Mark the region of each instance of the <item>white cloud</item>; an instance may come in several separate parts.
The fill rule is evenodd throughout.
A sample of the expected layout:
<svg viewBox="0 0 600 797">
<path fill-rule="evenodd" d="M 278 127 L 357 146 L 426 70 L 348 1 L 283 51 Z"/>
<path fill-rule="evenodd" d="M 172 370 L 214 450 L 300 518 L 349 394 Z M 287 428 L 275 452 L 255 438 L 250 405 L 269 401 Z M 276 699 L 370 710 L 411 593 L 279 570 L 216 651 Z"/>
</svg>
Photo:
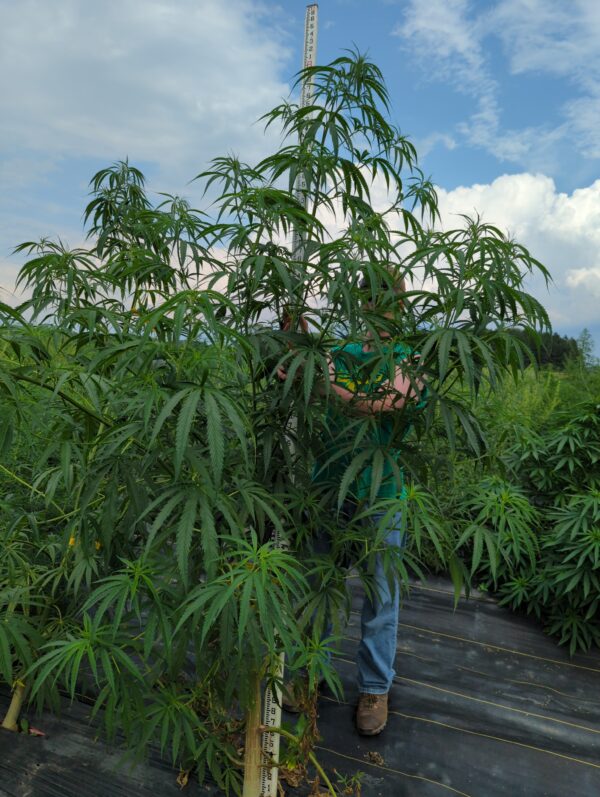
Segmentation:
<svg viewBox="0 0 600 797">
<path fill-rule="evenodd" d="M 55 4 L 46 0 L 21 0 L 17 3 L 0 3 L 0 134 L 3 147 L 19 160 L 21 151 L 41 153 L 49 160 L 57 156 L 89 156 L 108 160 L 129 155 L 131 160 L 156 162 L 170 178 L 189 179 L 225 147 L 251 160 L 266 153 L 262 125 L 251 125 L 258 116 L 288 94 L 289 87 L 277 77 L 289 58 L 285 32 L 251 0 L 229 0 L 226 10 L 218 0 L 144 0 L 104 0 L 100 3 L 65 0 Z"/>
<path fill-rule="evenodd" d="M 432 79 L 442 79 L 454 85 L 463 91 L 478 96 L 488 95 L 494 91 L 495 85 L 487 69 L 480 41 L 481 37 L 477 23 L 470 18 L 471 5 L 468 0 L 409 0 L 401 23 L 391 32 L 402 39 L 404 46 L 415 60 L 423 66 Z"/>
<path fill-rule="evenodd" d="M 571 270 L 567 275 L 566 281 L 569 286 L 576 288 L 581 287 L 589 291 L 596 297 L 600 298 L 600 266 L 595 268 L 584 268 Z"/>
<path fill-rule="evenodd" d="M 408 0 L 402 23 L 393 30 L 413 60 L 420 64 L 429 79 L 446 82 L 456 90 L 473 98 L 476 103 L 470 116 L 457 126 L 456 131 L 467 143 L 483 148 L 502 160 L 518 164 L 530 171 L 555 169 L 559 163 L 559 149 L 568 142 L 587 158 L 600 158 L 600 146 L 597 132 L 600 127 L 600 5 L 596 0 L 502 0 L 485 10 L 470 0 Z M 568 79 L 579 95 L 561 107 L 562 121 L 555 125 L 534 124 L 515 130 L 504 129 L 497 73 L 493 73 L 488 44 L 494 38 L 499 39 L 513 75 L 546 74 Z"/>
<path fill-rule="evenodd" d="M 477 69 L 481 67 L 483 63 L 476 32 L 468 20 L 469 0 L 430 0 L 426 3 L 415 0 L 409 0 L 403 22 L 394 32 L 407 40 L 416 40 L 420 46 L 425 45 L 425 50 L 414 49 L 425 58 L 446 58 L 450 56 L 459 56 L 463 63 Z"/>
<path fill-rule="evenodd" d="M 547 291 L 542 278 L 536 278 L 529 282 L 529 288 L 548 310 L 553 324 L 560 328 L 580 329 L 586 326 L 597 326 L 600 322 L 598 299 L 600 295 L 600 179 L 585 188 L 578 189 L 569 194 L 558 192 L 553 180 L 547 176 L 524 173 L 502 176 L 488 184 L 477 184 L 448 191 L 438 188 L 442 224 L 445 229 L 460 226 L 459 213 L 480 214 L 484 221 L 495 224 L 528 248 L 532 254 L 548 268 L 555 283 Z"/>
<path fill-rule="evenodd" d="M 454 137 L 446 133 L 434 132 L 415 142 L 418 153 L 421 160 L 438 145 L 442 145 L 448 150 L 454 150 L 456 147 L 456 141 Z"/>
<path fill-rule="evenodd" d="M 510 61 L 511 72 L 518 74 L 533 71 L 541 71 L 556 75 L 577 78 L 581 83 L 591 82 L 596 85 L 600 63 L 600 53 L 598 49 L 598 38 L 600 34 L 600 5 L 594 0 L 571 0 L 567 3 L 562 0 L 500 0 L 488 15 L 488 28 L 500 37 Z"/>
<path fill-rule="evenodd" d="M 485 27 L 482 23 L 482 17 L 475 14 L 474 5 L 468 0 L 410 0 L 405 11 L 403 22 L 394 29 L 393 34 L 399 37 L 413 60 L 421 65 L 425 74 L 432 80 L 445 82 L 461 93 L 472 97 L 475 101 L 475 107 L 470 117 L 457 126 L 457 133 L 471 144 L 491 150 L 501 159 L 519 162 L 524 154 L 530 147 L 531 134 L 517 136 L 513 133 L 505 134 L 500 132 L 501 110 L 498 100 L 498 85 L 488 65 L 483 44 Z M 446 133 L 446 139 L 454 142 L 454 137 Z"/>
<path fill-rule="evenodd" d="M 501 0 L 488 17 L 489 28 L 501 38 L 513 74 L 542 73 L 566 78 L 581 95 L 563 105 L 562 111 L 565 121 L 562 127 L 562 134 L 570 139 L 585 157 L 599 158 L 598 130 L 600 125 L 600 4 L 595 0 L 572 0 L 568 4 L 560 0 Z"/>
<path fill-rule="evenodd" d="M 0 258 L 0 301 L 11 306 L 15 306 L 24 299 L 24 296 L 15 292 L 15 282 L 17 271 L 16 265 L 3 258 Z"/>
<path fill-rule="evenodd" d="M 96 3 L 80 0 L 0 2 L 0 259 L 0 285 L 11 290 L 22 257 L 8 257 L 16 242 L 58 235 L 69 243 L 81 237 L 81 210 L 74 191 L 67 197 L 57 176 L 80 188 L 81 201 L 85 202 L 86 181 L 98 167 L 128 156 L 131 162 L 153 176 L 151 188 L 184 194 L 196 202 L 201 189 L 186 184 L 216 156 L 233 152 L 251 163 L 265 156 L 280 137 L 275 126 L 266 133 L 257 118 L 289 95 L 290 86 L 279 77 L 294 70 L 295 64 L 289 63 L 292 42 L 282 8 L 265 8 L 259 0 L 231 0 L 225 5 L 217 0 L 106 0 Z"/>
</svg>

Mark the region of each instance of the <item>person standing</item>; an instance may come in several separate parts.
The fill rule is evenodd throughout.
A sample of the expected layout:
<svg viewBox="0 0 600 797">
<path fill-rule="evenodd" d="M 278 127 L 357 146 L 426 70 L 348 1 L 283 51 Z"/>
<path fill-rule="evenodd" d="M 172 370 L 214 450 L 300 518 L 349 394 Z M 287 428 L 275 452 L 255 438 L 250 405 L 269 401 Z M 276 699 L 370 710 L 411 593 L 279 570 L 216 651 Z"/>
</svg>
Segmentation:
<svg viewBox="0 0 600 797">
<path fill-rule="evenodd" d="M 385 454 L 377 476 L 371 464 L 363 468 L 350 486 L 342 512 L 349 519 L 372 500 L 398 504 L 396 511 L 374 509 L 362 523 L 366 536 L 374 537 L 378 526 L 385 521 L 384 543 L 400 552 L 404 542 L 402 527 L 402 505 L 406 495 L 401 470 L 396 463 L 400 452 L 392 446 L 398 436 L 396 420 L 408 404 L 417 409 L 425 405 L 425 389 L 422 381 L 414 377 L 417 357 L 407 345 L 392 335 L 398 312 L 404 307 L 399 296 L 407 291 L 403 279 L 391 288 L 398 299 L 390 309 L 381 310 L 371 291 L 365 294 L 364 309 L 370 320 L 370 329 L 362 341 L 348 342 L 332 348 L 329 369 L 332 406 L 328 412 L 329 438 L 323 442 L 328 455 L 325 462 L 317 461 L 313 477 L 315 482 L 338 487 L 351 457 L 337 452 L 353 450 L 353 416 L 368 416 L 371 420 L 369 433 L 362 438 L 361 446 L 380 447 Z M 376 554 L 371 596 L 365 594 L 361 614 L 361 636 L 357 656 L 358 682 L 357 729 L 360 734 L 370 736 L 379 734 L 386 726 L 388 715 L 388 696 L 394 675 L 399 609 L 399 586 L 397 577 L 390 579 L 385 571 L 382 554 Z M 320 534 L 314 547 L 322 553 L 328 550 L 330 541 Z M 404 439 L 410 428 L 405 424 L 400 435 Z M 287 378 L 286 371 L 278 369 L 279 378 Z M 364 280 L 360 287 L 366 291 L 369 286 Z M 305 319 L 301 319 L 302 330 L 307 330 Z M 380 480 L 373 490 L 373 478 Z"/>
</svg>

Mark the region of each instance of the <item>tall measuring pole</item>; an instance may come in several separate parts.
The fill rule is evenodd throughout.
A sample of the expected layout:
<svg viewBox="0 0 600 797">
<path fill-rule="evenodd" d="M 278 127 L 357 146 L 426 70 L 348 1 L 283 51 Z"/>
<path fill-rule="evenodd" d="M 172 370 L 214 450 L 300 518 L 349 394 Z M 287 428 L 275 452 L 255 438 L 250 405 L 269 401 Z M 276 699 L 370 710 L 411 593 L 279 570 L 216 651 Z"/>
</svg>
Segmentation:
<svg viewBox="0 0 600 797">
<path fill-rule="evenodd" d="M 258 725 L 261 714 L 260 709 L 260 687 L 257 683 L 254 708 L 247 715 L 245 766 L 243 797 L 278 797 L 278 766 L 280 746 L 280 737 L 278 733 L 269 729 L 281 727 L 281 689 L 266 687 L 261 721 L 265 730 L 259 737 Z M 316 62 L 318 11 L 318 4 L 314 3 L 307 5 L 305 18 L 303 60 L 303 68 L 312 67 Z M 307 186 L 303 175 L 299 174 L 296 179 L 294 192 L 297 199 L 306 209 L 308 205 Z M 313 103 L 313 85 L 311 80 L 304 79 L 301 90 L 300 107 L 307 107 Z M 304 244 L 301 233 L 296 229 L 293 235 L 293 256 L 298 259 L 303 256 Z M 284 674 L 284 654 L 280 653 L 275 680 L 281 682 Z M 283 547 L 285 543 L 278 535 L 275 540 L 276 545 Z"/>
<path fill-rule="evenodd" d="M 314 66 L 316 62 L 318 18 L 318 4 L 309 4 L 306 8 L 303 59 L 303 69 Z M 303 174 L 298 174 L 295 185 L 295 195 L 297 199 L 306 209 L 308 205 L 307 185 Z M 304 108 L 310 106 L 313 101 L 313 81 L 304 79 L 301 90 L 300 107 Z M 292 250 L 295 258 L 301 257 L 303 253 L 303 240 L 300 232 L 296 229 L 294 232 Z"/>
</svg>

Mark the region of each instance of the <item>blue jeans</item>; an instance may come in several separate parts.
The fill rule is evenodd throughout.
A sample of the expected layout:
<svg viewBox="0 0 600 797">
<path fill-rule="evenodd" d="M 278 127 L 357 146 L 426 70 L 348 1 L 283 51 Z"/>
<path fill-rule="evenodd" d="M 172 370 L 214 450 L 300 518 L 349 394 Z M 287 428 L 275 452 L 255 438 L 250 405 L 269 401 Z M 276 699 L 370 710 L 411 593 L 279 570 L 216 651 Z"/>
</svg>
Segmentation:
<svg viewBox="0 0 600 797">
<path fill-rule="evenodd" d="M 373 603 L 365 594 L 361 615 L 361 638 L 357 655 L 358 677 L 358 689 L 360 693 L 383 694 L 389 692 L 395 673 L 393 667 L 396 655 L 400 591 L 397 576 L 391 586 L 384 572 L 381 554 L 376 556 Z M 401 524 L 401 513 L 397 512 L 393 517 L 387 529 L 385 543 L 390 546 L 402 547 L 404 542 Z M 375 513 L 371 516 L 373 524 L 377 526 L 384 513 Z"/>
<path fill-rule="evenodd" d="M 382 556 L 377 554 L 373 583 L 373 601 L 366 593 L 363 600 L 361 616 L 361 636 L 357 656 L 358 678 L 358 689 L 360 693 L 383 694 L 388 692 L 392 684 L 395 673 L 393 667 L 396 655 L 400 591 L 397 576 L 391 585 L 384 571 Z M 385 541 L 387 545 L 402 548 L 405 543 L 402 527 L 401 513 L 397 512 L 391 519 L 386 532 Z M 378 512 L 371 515 L 367 522 L 377 526 L 386 513 Z M 316 547 L 325 552 L 329 546 L 327 540 L 319 540 Z M 330 627 L 325 631 L 325 635 L 329 635 L 331 631 Z"/>
</svg>

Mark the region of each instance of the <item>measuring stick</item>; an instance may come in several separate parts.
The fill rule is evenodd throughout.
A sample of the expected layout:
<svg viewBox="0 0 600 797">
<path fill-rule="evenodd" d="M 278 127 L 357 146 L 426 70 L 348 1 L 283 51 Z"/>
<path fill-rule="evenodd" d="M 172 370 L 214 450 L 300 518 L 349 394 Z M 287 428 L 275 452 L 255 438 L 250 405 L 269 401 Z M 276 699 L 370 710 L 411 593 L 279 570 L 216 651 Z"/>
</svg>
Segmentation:
<svg viewBox="0 0 600 797">
<path fill-rule="evenodd" d="M 315 66 L 316 59 L 318 16 L 318 4 L 309 4 L 306 9 L 303 58 L 303 69 Z M 306 208 L 308 204 L 307 185 L 303 174 L 297 174 L 294 193 L 297 200 Z M 301 90 L 300 107 L 304 108 L 312 104 L 313 98 L 313 85 L 311 80 L 304 79 Z M 293 233 L 292 250 L 294 257 L 302 256 L 303 244 L 302 235 L 296 228 Z"/>
<path fill-rule="evenodd" d="M 265 730 L 262 735 L 261 746 L 263 761 L 260 774 L 260 797 L 276 797 L 278 781 L 278 767 L 266 765 L 270 761 L 275 763 L 279 762 L 280 734 Z M 270 686 L 265 691 L 263 714 L 263 724 L 266 728 L 273 727 L 281 727 L 281 689 L 277 686 L 274 691 Z M 284 670 L 284 653 L 279 653 L 277 668 L 275 675 L 278 681 L 283 680 Z"/>
<path fill-rule="evenodd" d="M 279 760 L 280 737 L 278 733 L 267 730 L 262 733 L 262 745 L 263 764 L 260 775 L 260 797 L 277 797 L 278 777 L 278 766 L 268 766 L 268 761 L 277 764 Z M 318 4 L 309 4 L 306 9 L 304 37 L 303 69 L 315 65 L 317 40 Z M 267 687 L 264 700 L 263 725 L 267 728 L 281 727 L 281 691 L 277 686 L 275 695 L 271 687 Z M 312 81 L 305 79 L 302 84 L 300 107 L 306 107 L 312 103 L 313 88 Z M 296 180 L 295 197 L 306 207 L 308 201 L 304 176 L 299 174 Z M 303 253 L 303 242 L 301 232 L 294 230 L 292 249 L 294 257 L 301 257 Z M 284 654 L 280 653 L 276 673 L 276 680 L 281 682 L 284 674 Z M 285 547 L 287 543 L 276 533 L 275 542 L 276 547 Z"/>
</svg>

